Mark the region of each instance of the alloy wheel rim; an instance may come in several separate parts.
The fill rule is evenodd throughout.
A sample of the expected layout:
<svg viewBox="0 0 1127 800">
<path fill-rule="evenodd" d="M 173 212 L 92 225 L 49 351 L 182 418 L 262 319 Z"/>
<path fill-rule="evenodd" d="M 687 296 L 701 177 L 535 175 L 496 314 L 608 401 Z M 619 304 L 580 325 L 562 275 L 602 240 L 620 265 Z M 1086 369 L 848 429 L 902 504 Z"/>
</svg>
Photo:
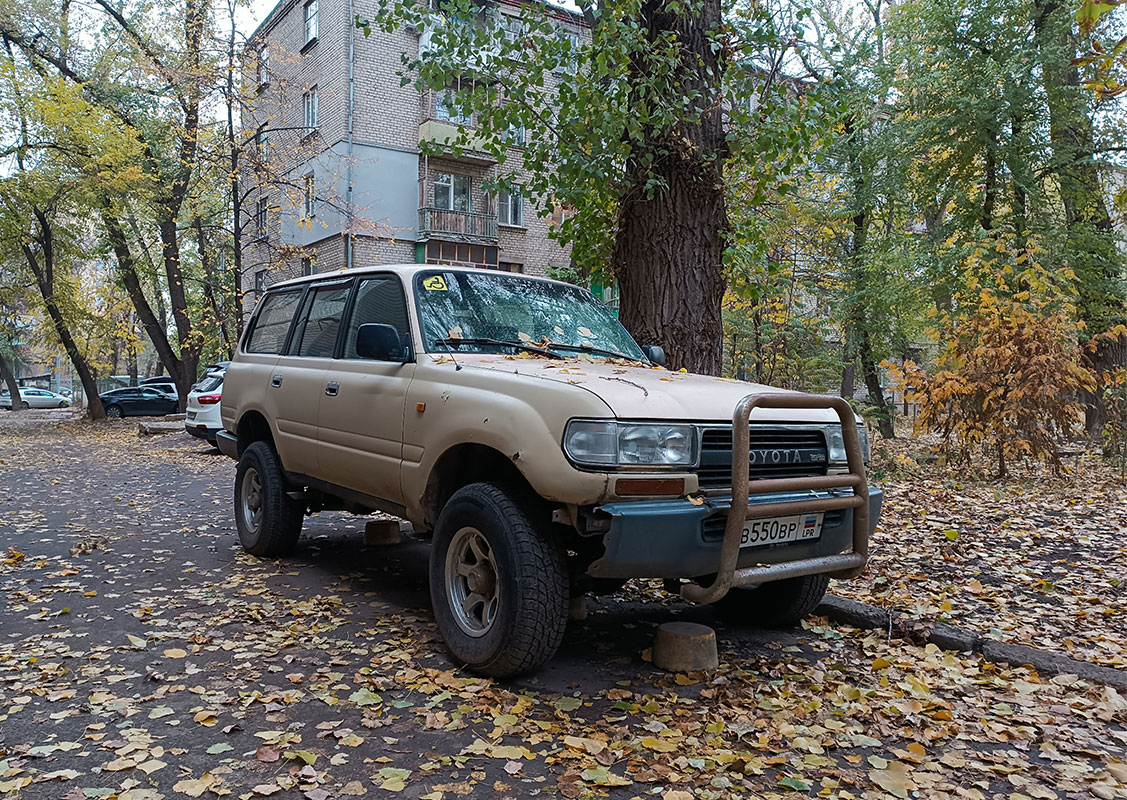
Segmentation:
<svg viewBox="0 0 1127 800">
<path fill-rule="evenodd" d="M 250 533 L 257 533 L 261 519 L 262 509 L 262 490 L 261 481 L 255 468 L 251 467 L 246 470 L 243 477 L 241 494 L 242 500 L 242 510 L 245 526 Z"/>
<path fill-rule="evenodd" d="M 461 630 L 468 635 L 475 638 L 483 636 L 490 631 L 496 619 L 499 606 L 500 594 L 497 566 L 493 551 L 484 535 L 477 528 L 465 527 L 456 533 L 447 552 L 446 565 L 446 586 L 449 603 L 455 620 Z"/>
</svg>

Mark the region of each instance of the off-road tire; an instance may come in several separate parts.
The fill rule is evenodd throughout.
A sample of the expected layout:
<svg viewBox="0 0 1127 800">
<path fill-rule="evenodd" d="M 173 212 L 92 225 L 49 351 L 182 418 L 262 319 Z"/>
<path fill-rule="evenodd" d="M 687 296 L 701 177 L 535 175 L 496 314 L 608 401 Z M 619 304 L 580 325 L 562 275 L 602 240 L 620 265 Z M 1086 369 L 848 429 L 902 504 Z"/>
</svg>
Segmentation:
<svg viewBox="0 0 1127 800">
<path fill-rule="evenodd" d="M 535 505 L 507 487 L 478 482 L 459 489 L 444 506 L 435 525 L 430 558 L 430 591 L 437 623 L 453 658 L 479 675 L 503 679 L 534 670 L 549 660 L 560 646 L 568 619 L 569 585 L 565 550 L 551 535 L 547 515 L 536 514 Z M 470 527 L 484 536 L 496 565 L 497 611 L 487 632 L 474 636 L 465 632 L 456 620 L 447 578 L 447 562 L 455 536 Z"/>
<path fill-rule="evenodd" d="M 236 527 L 243 549 L 256 556 L 273 557 L 283 556 L 293 551 L 300 536 L 304 514 L 304 504 L 289 497 L 282 467 L 275 451 L 268 442 L 260 441 L 252 443 L 241 454 L 236 471 L 234 491 L 234 504 Z M 258 492 L 260 512 L 256 526 L 248 519 L 244 504 L 247 474 L 251 469 L 256 474 L 260 488 Z"/>
<path fill-rule="evenodd" d="M 124 413 L 121 407 L 116 405 L 109 405 L 104 408 L 107 418 L 120 419 L 124 418 Z"/>
<path fill-rule="evenodd" d="M 765 583 L 754 589 L 732 588 L 725 597 L 715 603 L 716 608 L 730 621 L 766 628 L 790 628 L 795 626 L 819 605 L 828 587 L 829 577 L 823 574 L 805 576 Z"/>
</svg>

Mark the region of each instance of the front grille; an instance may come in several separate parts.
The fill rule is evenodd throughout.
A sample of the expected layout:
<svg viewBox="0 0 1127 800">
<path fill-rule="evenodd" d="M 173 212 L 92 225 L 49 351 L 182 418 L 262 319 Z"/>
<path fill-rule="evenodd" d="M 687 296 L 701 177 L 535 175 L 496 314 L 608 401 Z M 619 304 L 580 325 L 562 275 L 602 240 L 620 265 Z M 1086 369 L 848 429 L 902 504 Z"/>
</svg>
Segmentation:
<svg viewBox="0 0 1127 800">
<path fill-rule="evenodd" d="M 827 448 L 823 432 L 815 427 L 808 430 L 751 426 L 750 444 L 751 460 L 748 476 L 753 480 L 767 478 L 800 477 L 827 474 Z M 729 488 L 732 482 L 732 432 L 730 428 L 706 428 L 701 431 L 701 446 L 700 465 L 697 471 L 700 489 L 707 490 Z"/>
</svg>

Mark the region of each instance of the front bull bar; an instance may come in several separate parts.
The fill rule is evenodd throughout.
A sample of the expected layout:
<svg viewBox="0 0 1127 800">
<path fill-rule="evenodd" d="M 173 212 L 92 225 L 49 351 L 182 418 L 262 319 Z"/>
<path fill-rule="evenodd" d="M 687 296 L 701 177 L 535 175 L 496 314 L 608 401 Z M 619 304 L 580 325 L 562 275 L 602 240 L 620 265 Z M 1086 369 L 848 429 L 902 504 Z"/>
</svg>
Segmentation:
<svg viewBox="0 0 1127 800">
<path fill-rule="evenodd" d="M 690 602 L 713 603 L 724 597 L 731 588 L 814 574 L 828 573 L 836 577 L 855 577 L 863 571 L 867 562 L 870 524 L 869 493 L 859 435 L 853 410 L 843 398 L 830 396 L 774 393 L 754 393 L 743 397 L 735 407 L 732 420 L 733 434 L 732 496 L 715 580 L 708 587 L 692 583 L 681 586 L 681 596 Z M 750 415 L 755 408 L 794 409 L 829 409 L 835 411 L 841 422 L 848 467 L 848 473 L 820 476 L 750 480 Z M 784 563 L 736 569 L 745 519 L 835 510 L 853 509 L 852 552 L 818 557 Z M 847 488 L 852 488 L 852 495 L 846 496 L 755 504 L 749 504 L 749 494 Z M 737 513 L 740 508 L 747 510 L 744 514 Z"/>
</svg>

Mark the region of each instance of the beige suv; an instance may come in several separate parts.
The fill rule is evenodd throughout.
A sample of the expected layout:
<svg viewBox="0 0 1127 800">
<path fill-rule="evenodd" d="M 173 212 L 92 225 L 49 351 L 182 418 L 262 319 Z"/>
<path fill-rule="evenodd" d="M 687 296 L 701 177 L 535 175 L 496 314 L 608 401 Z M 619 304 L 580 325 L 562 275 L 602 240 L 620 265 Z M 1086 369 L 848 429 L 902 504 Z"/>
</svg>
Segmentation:
<svg viewBox="0 0 1127 800">
<path fill-rule="evenodd" d="M 409 520 L 417 533 L 431 535 L 430 584 L 435 616 L 453 657 L 484 675 L 507 676 L 535 668 L 553 656 L 565 631 L 570 597 L 615 590 L 631 577 L 657 577 L 689 601 L 715 603 L 749 621 L 772 625 L 794 624 L 818 604 L 830 576 L 853 577 L 862 571 L 882 495 L 865 479 L 865 427 L 842 399 L 789 393 L 739 381 L 668 371 L 660 347 L 638 347 L 611 311 L 585 290 L 559 282 L 500 272 L 422 265 L 357 269 L 278 283 L 260 301 L 226 375 L 219 446 L 238 461 L 234 497 L 238 535 L 247 551 L 264 556 L 284 555 L 296 546 L 305 513 L 318 510 L 383 511 Z"/>
</svg>

